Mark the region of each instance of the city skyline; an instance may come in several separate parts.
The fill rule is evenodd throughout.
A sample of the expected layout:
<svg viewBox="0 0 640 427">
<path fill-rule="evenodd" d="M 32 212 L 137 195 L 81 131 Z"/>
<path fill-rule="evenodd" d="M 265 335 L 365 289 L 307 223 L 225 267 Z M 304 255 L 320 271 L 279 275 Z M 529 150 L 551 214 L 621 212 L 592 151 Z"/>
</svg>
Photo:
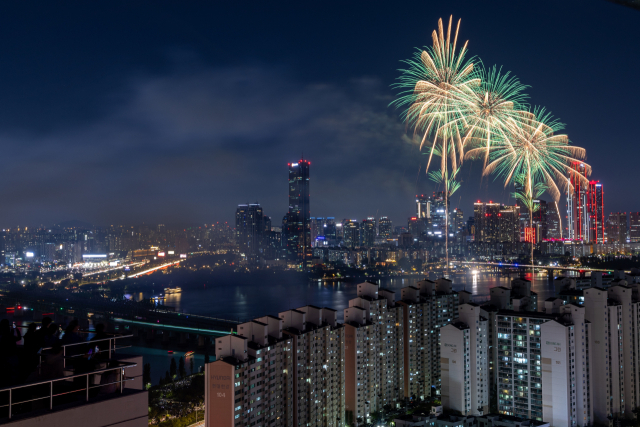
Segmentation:
<svg viewBox="0 0 640 427">
<path fill-rule="evenodd" d="M 0 52 L 8 66 L 0 70 L 0 93 L 5 101 L 0 112 L 0 131 L 6 148 L 0 161 L 3 186 L 0 197 L 11 202 L 0 213 L 2 226 L 49 224 L 73 219 L 96 224 L 232 221 L 228 206 L 257 200 L 267 212 L 279 212 L 286 196 L 279 188 L 282 160 L 294 158 L 302 151 L 314 160 L 314 206 L 310 215 L 361 218 L 385 214 L 397 222 L 412 210 L 412 196 L 436 190 L 424 174 L 424 160 L 407 140 L 396 111 L 388 106 L 401 58 L 409 57 L 414 47 L 429 44 L 429 31 L 439 16 L 462 17 L 461 38 L 471 40 L 470 52 L 515 73 L 530 88 L 531 104 L 543 103 L 566 123 L 570 139 L 586 149 L 598 180 L 607 187 L 606 215 L 610 212 L 637 210 L 640 200 L 625 190 L 626 174 L 622 168 L 609 168 L 623 151 L 629 158 L 637 154 L 629 128 L 633 108 L 609 110 L 610 99 L 615 96 L 619 105 L 632 105 L 633 93 L 611 82 L 592 86 L 589 73 L 575 71 L 576 64 L 591 61 L 594 48 L 602 61 L 617 69 L 617 81 L 631 81 L 637 55 L 629 31 L 635 19 L 634 11 L 602 1 L 576 8 L 566 4 L 555 5 L 551 16 L 546 5 L 469 4 L 419 7 L 410 14 L 398 7 L 383 9 L 392 38 L 382 37 L 374 20 L 362 18 L 359 8 L 345 7 L 337 17 L 330 6 L 315 12 L 305 8 L 259 9 L 238 15 L 253 23 L 238 34 L 234 18 L 214 27 L 186 7 L 179 12 L 196 32 L 171 30 L 162 25 L 163 7 L 155 8 L 143 24 L 134 18 L 149 11 L 142 2 L 121 16 L 109 15 L 114 27 L 78 28 L 84 8 L 45 10 L 20 18 L 2 23 L 7 34 L 20 34 L 34 24 L 50 32 L 51 38 L 23 37 L 6 44 Z M 470 211 L 476 199 L 510 203 L 509 191 L 492 179 L 476 180 L 481 166 L 466 163 L 459 175 L 466 183 L 452 199 L 452 207 Z M 260 23 L 265 17 L 277 26 L 297 33 L 301 25 L 313 29 L 297 39 L 284 39 Z M 518 31 L 543 18 L 558 30 L 550 34 Z M 225 10 L 205 9 L 201 16 L 234 16 L 236 6 L 227 5 Z M 233 40 L 222 49 L 210 41 L 229 37 Z M 554 67 L 547 67 L 541 56 L 553 55 Z M 366 12 L 371 19 L 382 12 L 374 7 Z M 484 25 L 489 21 L 503 24 L 489 31 Z M 236 102 L 244 89 L 248 94 L 247 102 Z M 370 43 L 363 45 L 354 33 L 367 37 Z M 557 44 L 559 38 L 567 41 L 570 51 Z M 86 56 L 87 43 L 97 55 Z M 120 52 L 113 47 L 111 40 L 124 46 Z M 73 35 L 82 30 L 82 41 Z M 16 73 L 27 68 L 33 73 Z M 29 66 L 36 60 L 41 67 Z"/>
</svg>

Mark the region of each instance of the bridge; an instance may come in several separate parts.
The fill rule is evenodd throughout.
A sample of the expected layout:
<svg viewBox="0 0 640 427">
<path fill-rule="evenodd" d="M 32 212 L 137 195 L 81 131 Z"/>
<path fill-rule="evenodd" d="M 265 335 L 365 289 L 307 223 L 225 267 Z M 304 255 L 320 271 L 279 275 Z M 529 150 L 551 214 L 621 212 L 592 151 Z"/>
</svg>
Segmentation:
<svg viewBox="0 0 640 427">
<path fill-rule="evenodd" d="M 206 340 L 231 333 L 240 321 L 186 313 L 175 312 L 172 307 L 127 301 L 114 301 L 104 298 L 84 298 L 70 292 L 38 290 L 34 291 L 15 290 L 1 295 L 0 300 L 11 309 L 16 317 L 31 315 L 37 320 L 45 315 L 51 317 L 56 323 L 63 324 L 77 317 L 83 327 L 89 326 L 88 319 L 105 324 L 110 332 L 127 332 L 150 341 L 160 336 L 164 344 L 173 338 L 179 338 L 181 344 L 186 344 L 187 340 L 197 339 L 199 346 L 204 346 Z"/>
<path fill-rule="evenodd" d="M 522 277 L 528 270 L 532 269 L 537 270 L 547 270 L 549 283 L 553 281 L 555 277 L 555 271 L 571 271 L 578 272 L 582 278 L 586 272 L 600 272 L 608 274 L 613 274 L 613 269 L 601 269 L 585 267 L 564 267 L 560 266 L 538 265 L 523 264 L 495 262 L 456 261 L 451 261 L 451 263 L 468 266 L 488 267 L 494 269 L 494 271 L 503 271 L 508 269 L 517 270 Z"/>
</svg>

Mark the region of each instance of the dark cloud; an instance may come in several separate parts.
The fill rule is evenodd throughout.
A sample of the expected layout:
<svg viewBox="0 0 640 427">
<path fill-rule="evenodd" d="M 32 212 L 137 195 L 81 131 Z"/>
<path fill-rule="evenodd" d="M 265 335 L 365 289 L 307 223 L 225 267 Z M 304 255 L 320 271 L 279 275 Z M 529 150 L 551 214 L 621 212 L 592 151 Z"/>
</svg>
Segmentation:
<svg viewBox="0 0 640 427">
<path fill-rule="evenodd" d="M 123 92 L 124 102 L 94 122 L 45 135 L 2 134 L 2 145 L 8 148 L 0 160 L 3 182 L 18 181 L 19 185 L 2 187 L 0 198 L 13 201 L 0 215 L 3 223 L 45 223 L 73 218 L 99 223 L 150 221 L 195 221 L 230 220 L 236 204 L 249 201 L 262 203 L 275 222 L 280 220 L 287 207 L 287 163 L 298 159 L 302 154 L 312 162 L 312 209 L 314 215 L 345 217 L 388 214 L 402 218 L 411 213 L 418 159 L 417 148 L 404 137 L 404 126 L 387 106 L 391 98 L 388 91 L 376 78 L 360 78 L 341 86 L 334 84 L 304 84 L 282 69 L 265 67 L 200 69 L 132 81 Z"/>
</svg>

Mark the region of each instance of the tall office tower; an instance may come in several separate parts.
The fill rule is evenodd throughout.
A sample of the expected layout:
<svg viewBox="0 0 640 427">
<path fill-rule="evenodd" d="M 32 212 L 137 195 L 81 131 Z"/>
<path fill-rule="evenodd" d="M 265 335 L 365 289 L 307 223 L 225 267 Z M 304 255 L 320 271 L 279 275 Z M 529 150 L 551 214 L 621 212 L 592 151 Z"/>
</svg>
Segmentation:
<svg viewBox="0 0 640 427">
<path fill-rule="evenodd" d="M 445 409 L 459 412 L 463 415 L 482 415 L 489 412 L 489 388 L 488 349 L 488 319 L 479 306 L 472 303 L 461 304 L 458 310 L 458 318 L 441 329 L 441 338 L 442 404 Z"/>
<path fill-rule="evenodd" d="M 428 196 L 422 195 L 416 195 L 416 217 L 422 219 L 430 219 L 431 213 L 431 200 Z"/>
<path fill-rule="evenodd" d="M 627 239 L 627 216 L 626 212 L 619 212 L 613 213 L 612 211 L 609 215 L 607 222 L 606 234 L 607 234 L 607 242 L 613 242 L 626 243 Z"/>
<path fill-rule="evenodd" d="M 465 235 L 466 225 L 463 211 L 459 208 L 455 208 L 452 213 L 452 230 L 455 236 L 460 240 Z"/>
<path fill-rule="evenodd" d="M 520 213 L 520 207 L 516 205 L 511 206 L 501 205 L 498 216 L 498 242 L 504 242 L 515 243 L 520 241 L 520 227 L 519 223 Z"/>
<path fill-rule="evenodd" d="M 591 288 L 584 290 L 585 319 L 591 323 L 589 340 L 592 369 L 591 389 L 593 396 L 593 424 L 606 423 L 610 416 L 617 418 L 633 418 L 633 411 L 640 406 L 640 372 L 638 368 L 640 362 L 638 349 L 640 340 L 638 311 L 639 305 L 637 296 L 633 296 L 634 288 L 627 286 L 626 280 L 621 280 L 617 284 L 607 289 Z"/>
<path fill-rule="evenodd" d="M 403 381 L 404 375 L 402 357 L 404 351 L 402 306 L 395 305 L 393 292 L 380 288 L 375 284 L 367 282 L 357 285 L 357 297 L 349 301 L 349 308 L 344 309 L 344 325 L 345 347 L 344 358 L 345 392 L 345 408 L 347 412 L 347 422 L 350 426 L 358 417 L 369 423 L 371 413 L 379 411 L 387 404 L 395 406 L 404 399 L 403 392 Z"/>
<path fill-rule="evenodd" d="M 453 291 L 450 280 L 442 278 L 435 282 L 428 280 L 423 280 L 412 286 L 401 288 L 401 298 L 397 305 L 403 306 L 404 344 L 404 396 L 408 398 L 414 396 L 421 398 L 435 397 L 440 391 L 441 386 L 440 355 L 440 329 L 458 316 L 459 294 Z"/>
<path fill-rule="evenodd" d="M 344 417 L 344 390 L 343 371 L 344 347 L 343 327 L 338 327 L 335 309 L 306 306 L 300 308 L 279 313 L 278 317 L 283 321 L 283 335 L 291 339 L 294 358 L 292 370 L 293 382 L 291 399 L 293 406 L 293 425 L 335 426 L 344 425 L 340 422 Z"/>
<path fill-rule="evenodd" d="M 547 204 L 545 200 L 533 200 L 534 205 L 533 222 L 533 226 L 535 229 L 536 241 L 540 242 L 545 239 L 547 239 L 547 217 L 548 213 Z"/>
<path fill-rule="evenodd" d="M 293 397 L 294 377 L 293 373 L 294 363 L 298 363 L 297 355 L 293 350 L 293 337 L 282 334 L 283 321 L 273 316 L 268 316 L 236 326 L 238 333 L 221 337 L 215 339 L 216 362 L 205 364 L 205 400 L 207 407 L 208 425 L 214 427 L 229 427 L 254 423 L 258 425 L 294 425 L 294 404 Z"/>
<path fill-rule="evenodd" d="M 560 213 L 558 207 L 557 202 L 553 201 L 547 205 L 547 239 L 562 239 L 562 233 L 561 220 Z"/>
<path fill-rule="evenodd" d="M 425 221 L 417 217 L 408 217 L 407 228 L 409 233 L 410 233 L 415 237 L 419 237 L 427 232 L 431 235 L 431 230 L 425 230 Z M 437 237 L 441 237 L 440 231 L 435 232 Z"/>
<path fill-rule="evenodd" d="M 236 235 L 236 242 L 240 251 L 246 255 L 257 255 L 261 252 L 264 234 L 264 217 L 262 207 L 258 204 L 243 204 L 237 206 L 235 223 Z"/>
<path fill-rule="evenodd" d="M 312 246 L 319 234 L 318 233 L 318 223 L 317 218 L 313 217 L 310 217 L 310 234 L 311 238 Z"/>
<path fill-rule="evenodd" d="M 362 246 L 369 248 L 375 246 L 376 232 L 376 221 L 374 217 L 369 217 L 361 222 L 361 226 L 362 242 Z"/>
<path fill-rule="evenodd" d="M 587 194 L 587 206 L 586 208 L 589 219 L 589 241 L 597 243 L 605 243 L 605 223 L 603 201 L 603 189 L 602 184 L 596 181 L 589 181 L 589 190 Z"/>
<path fill-rule="evenodd" d="M 445 204 L 445 191 L 440 192 L 434 192 L 432 198 L 431 196 L 429 231 L 433 232 L 434 236 L 445 236 L 445 222 L 447 215 Z M 451 229 L 451 223 L 449 220 L 449 226 Z"/>
<path fill-rule="evenodd" d="M 355 220 L 350 220 L 346 219 L 342 221 L 343 236 L 343 240 L 345 247 L 353 249 L 361 246 L 361 235 L 360 224 Z"/>
<path fill-rule="evenodd" d="M 325 239 L 328 240 L 333 243 L 334 245 L 337 239 L 337 234 L 335 218 L 333 217 L 327 217 L 323 226 Z"/>
<path fill-rule="evenodd" d="M 289 237 L 294 237 L 297 243 L 295 248 L 297 251 L 296 260 L 301 261 L 311 258 L 311 239 L 310 208 L 309 201 L 310 197 L 309 180 L 309 174 L 310 162 L 303 159 L 296 163 L 288 163 L 289 173 L 289 213 L 291 214 L 290 221 L 295 223 L 297 230 L 292 230 L 295 234 Z"/>
<path fill-rule="evenodd" d="M 571 164 L 570 180 L 571 186 L 568 186 L 567 193 L 567 216 L 568 238 L 574 240 L 582 240 L 589 241 L 589 217 L 587 203 L 588 198 L 589 186 L 585 184 L 583 180 L 586 179 L 586 166 L 581 163 L 575 162 Z"/>
<path fill-rule="evenodd" d="M 475 242 L 494 243 L 498 241 L 499 235 L 499 225 L 500 204 L 491 202 L 487 203 L 483 203 L 478 201 L 474 205 Z"/>
<path fill-rule="evenodd" d="M 558 311 L 560 315 L 541 325 L 541 343 L 542 393 L 543 419 L 555 427 L 588 426 L 593 424 L 593 409 L 592 376 L 590 334 L 593 324 L 585 320 L 585 307 L 570 304 L 559 307 Z"/>
<path fill-rule="evenodd" d="M 629 234 L 630 242 L 640 242 L 640 212 L 629 212 Z"/>
<path fill-rule="evenodd" d="M 386 239 L 390 239 L 392 237 L 393 231 L 393 227 L 391 219 L 387 217 L 381 217 L 379 220 L 378 224 L 379 232 L 379 236 Z"/>
</svg>

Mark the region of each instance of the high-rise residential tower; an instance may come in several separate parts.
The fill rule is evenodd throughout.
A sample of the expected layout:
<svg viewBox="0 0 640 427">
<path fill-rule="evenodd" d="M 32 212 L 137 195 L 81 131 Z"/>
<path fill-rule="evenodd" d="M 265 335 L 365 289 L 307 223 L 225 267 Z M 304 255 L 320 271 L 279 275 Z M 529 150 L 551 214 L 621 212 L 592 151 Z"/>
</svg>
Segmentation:
<svg viewBox="0 0 640 427">
<path fill-rule="evenodd" d="M 369 217 L 361 222 L 361 236 L 362 246 L 369 248 L 374 246 L 376 237 L 376 221 L 374 217 Z"/>
<path fill-rule="evenodd" d="M 601 183 L 596 181 L 589 181 L 589 191 L 587 195 L 587 210 L 589 218 L 589 241 L 597 243 L 605 243 L 605 223 L 603 201 L 603 188 Z"/>
<path fill-rule="evenodd" d="M 611 212 L 608 217 L 606 230 L 607 234 L 607 242 L 611 242 L 626 243 L 627 239 L 627 216 L 626 212 Z"/>
</svg>

